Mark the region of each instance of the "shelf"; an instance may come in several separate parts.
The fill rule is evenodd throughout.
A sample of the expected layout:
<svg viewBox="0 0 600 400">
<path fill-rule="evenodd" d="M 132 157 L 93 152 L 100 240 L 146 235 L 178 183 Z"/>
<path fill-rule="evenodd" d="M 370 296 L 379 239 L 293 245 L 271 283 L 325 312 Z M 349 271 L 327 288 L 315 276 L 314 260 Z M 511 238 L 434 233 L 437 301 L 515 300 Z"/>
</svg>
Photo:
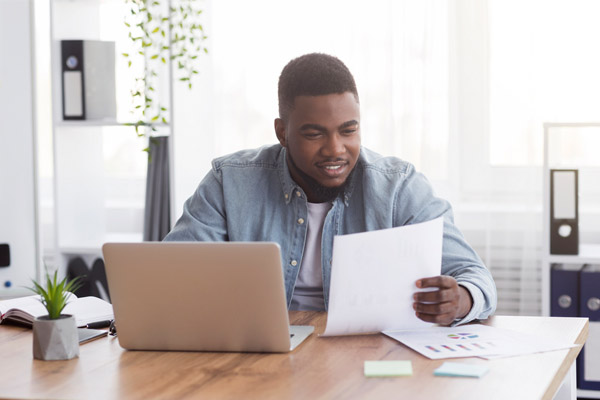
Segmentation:
<svg viewBox="0 0 600 400">
<path fill-rule="evenodd" d="M 84 255 L 89 254 L 93 255 L 100 254 L 103 243 L 114 242 L 138 243 L 143 241 L 143 237 L 142 233 L 112 233 L 107 235 L 102 241 L 92 242 L 84 242 L 73 244 L 60 245 L 59 248 L 60 253 L 65 254 L 77 254 Z"/>
<path fill-rule="evenodd" d="M 113 126 L 120 127 L 129 127 L 133 128 L 133 126 L 125 124 L 135 124 L 135 121 L 128 121 L 122 122 L 114 120 L 61 120 L 57 122 L 56 126 L 61 127 L 109 127 Z M 170 125 L 160 122 L 162 123 L 154 123 L 153 126 L 157 128 L 165 128 Z M 145 127 L 143 124 L 139 127 Z"/>
<path fill-rule="evenodd" d="M 580 398 L 599 399 L 600 399 L 600 391 L 590 390 L 577 389 L 577 397 Z"/>
<path fill-rule="evenodd" d="M 600 264 L 600 244 L 579 244 L 579 255 L 553 255 L 555 254 L 546 255 L 545 261 L 549 263 L 566 263 L 564 264 L 572 263 L 576 263 L 581 264 L 585 263 L 592 264 Z"/>
</svg>

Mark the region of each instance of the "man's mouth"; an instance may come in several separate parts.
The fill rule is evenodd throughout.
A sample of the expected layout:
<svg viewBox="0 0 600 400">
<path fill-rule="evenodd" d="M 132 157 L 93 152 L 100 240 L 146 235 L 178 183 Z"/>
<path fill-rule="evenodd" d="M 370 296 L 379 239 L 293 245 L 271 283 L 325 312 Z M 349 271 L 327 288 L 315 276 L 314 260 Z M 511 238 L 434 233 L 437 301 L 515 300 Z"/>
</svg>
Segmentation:
<svg viewBox="0 0 600 400">
<path fill-rule="evenodd" d="M 326 162 L 317 164 L 317 166 L 323 173 L 325 175 L 331 178 L 336 178 L 343 174 L 346 170 L 349 163 L 346 161 L 338 161 L 334 162 Z"/>
</svg>

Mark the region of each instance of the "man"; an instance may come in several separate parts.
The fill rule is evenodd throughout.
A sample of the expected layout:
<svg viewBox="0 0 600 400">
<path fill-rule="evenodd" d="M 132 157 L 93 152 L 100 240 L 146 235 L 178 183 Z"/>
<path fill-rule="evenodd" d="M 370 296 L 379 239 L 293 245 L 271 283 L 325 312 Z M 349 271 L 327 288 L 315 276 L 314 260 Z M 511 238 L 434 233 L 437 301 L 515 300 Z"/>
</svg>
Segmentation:
<svg viewBox="0 0 600 400">
<path fill-rule="evenodd" d="M 445 201 L 435 197 L 427 180 L 408 163 L 393 157 L 383 157 L 361 146 L 359 98 L 353 76 L 344 64 L 336 58 L 325 54 L 307 54 L 289 62 L 279 77 L 279 115 L 274 124 L 279 144 L 252 150 L 246 150 L 214 160 L 212 169 L 185 204 L 183 214 L 165 240 L 178 241 L 269 241 L 280 243 L 287 297 L 290 310 L 326 310 L 328 302 L 334 236 L 389 228 L 427 221 L 444 216 L 444 231 L 441 276 L 420 279 L 416 284 L 419 288 L 438 288 L 434 291 L 415 293 L 413 308 L 420 319 L 445 325 L 464 323 L 476 318 L 484 319 L 494 311 L 496 304 L 496 289 L 491 275 L 455 226 L 450 205 Z"/>
</svg>

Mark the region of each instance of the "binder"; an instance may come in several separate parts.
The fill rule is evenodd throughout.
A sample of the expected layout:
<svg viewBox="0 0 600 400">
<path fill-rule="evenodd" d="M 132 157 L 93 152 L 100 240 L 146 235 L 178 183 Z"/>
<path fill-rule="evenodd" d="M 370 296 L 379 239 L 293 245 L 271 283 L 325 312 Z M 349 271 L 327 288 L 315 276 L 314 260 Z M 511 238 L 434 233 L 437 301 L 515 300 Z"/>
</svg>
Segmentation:
<svg viewBox="0 0 600 400">
<path fill-rule="evenodd" d="M 589 329 L 588 338 L 577 360 L 577 373 L 578 387 L 582 389 L 595 390 L 600 390 L 600 265 L 587 265 L 580 271 L 580 317 L 589 317 Z"/>
<path fill-rule="evenodd" d="M 578 170 L 572 169 L 550 169 L 550 254 L 579 254 L 578 197 Z"/>
<path fill-rule="evenodd" d="M 85 119 L 84 74 L 83 64 L 84 65 L 83 40 L 62 40 L 61 46 L 62 97 L 63 113 L 63 120 L 80 120 Z"/>
<path fill-rule="evenodd" d="M 577 317 L 579 312 L 579 303 L 580 297 L 579 292 L 581 264 L 554 264 L 551 269 L 550 296 L 551 296 L 550 309 L 551 316 L 570 317 Z"/>
<path fill-rule="evenodd" d="M 0 244 L 0 267 L 6 267 L 10 266 L 10 249 L 9 245 L 4 243 L 5 244 Z"/>
<path fill-rule="evenodd" d="M 589 318 L 590 321 L 600 321 L 600 265 L 585 265 L 581 271 L 580 276 L 580 307 L 579 316 Z"/>
<path fill-rule="evenodd" d="M 79 40 L 63 40 L 61 43 L 63 111 L 63 119 L 68 120 L 116 120 L 115 57 L 115 43 L 107 41 Z"/>
</svg>

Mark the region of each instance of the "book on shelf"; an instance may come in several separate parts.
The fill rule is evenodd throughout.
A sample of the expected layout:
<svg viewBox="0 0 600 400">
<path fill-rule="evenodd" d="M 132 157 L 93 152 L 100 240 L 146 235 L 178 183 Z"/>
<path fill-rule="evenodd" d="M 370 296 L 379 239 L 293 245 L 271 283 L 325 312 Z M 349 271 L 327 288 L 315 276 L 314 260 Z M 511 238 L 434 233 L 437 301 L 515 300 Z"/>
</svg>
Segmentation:
<svg viewBox="0 0 600 400">
<path fill-rule="evenodd" d="M 78 298 L 75 294 L 70 293 L 67 303 L 61 314 L 70 314 L 74 316 L 78 327 L 84 327 L 92 323 L 104 321 L 108 321 L 114 319 L 113 309 L 111 304 L 99 298 L 91 296 Z M 23 297 L 0 301 L 0 324 L 8 322 L 28 327 L 32 327 L 35 318 L 47 315 L 48 313 L 41 301 L 39 294 Z"/>
</svg>

